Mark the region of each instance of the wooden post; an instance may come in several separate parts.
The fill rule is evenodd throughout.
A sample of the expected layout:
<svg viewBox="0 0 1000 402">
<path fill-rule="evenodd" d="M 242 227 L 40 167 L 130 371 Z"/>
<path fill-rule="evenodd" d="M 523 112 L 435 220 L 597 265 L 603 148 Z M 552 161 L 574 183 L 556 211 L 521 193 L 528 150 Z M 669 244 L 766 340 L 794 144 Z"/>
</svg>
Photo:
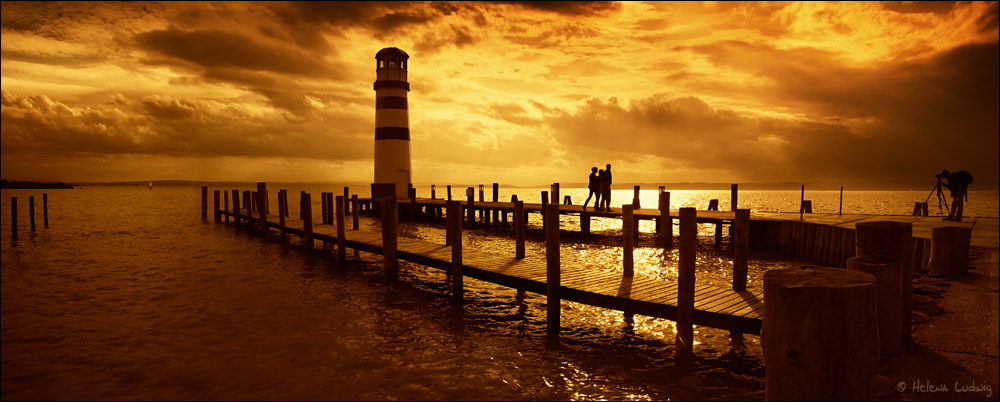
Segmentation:
<svg viewBox="0 0 1000 402">
<path fill-rule="evenodd" d="M 398 222 L 397 201 L 394 197 L 380 199 L 381 215 L 382 220 L 381 224 L 383 245 L 383 260 L 384 272 L 387 278 L 392 281 L 398 281 L 398 276 L 399 272 L 397 254 L 397 238 Z"/>
<path fill-rule="evenodd" d="M 234 222 L 238 228 L 240 226 L 241 220 L 239 190 L 232 190 L 232 198 L 233 212 Z"/>
<path fill-rule="evenodd" d="M 549 192 L 547 191 L 542 191 L 541 194 L 541 209 L 542 209 L 541 213 L 543 224 L 543 228 L 545 227 L 547 216 L 547 214 L 545 214 L 545 210 L 546 206 L 549 202 L 549 197 L 548 199 Z"/>
<path fill-rule="evenodd" d="M 738 209 L 738 184 L 731 184 L 731 211 L 737 211 Z"/>
<path fill-rule="evenodd" d="M 224 220 L 227 225 L 230 223 L 229 202 L 229 194 L 231 194 L 227 191 L 223 191 L 223 196 Z"/>
<path fill-rule="evenodd" d="M 328 203 L 328 192 L 321 192 L 321 224 L 326 224 L 330 223 L 329 220 L 329 211 L 330 207 Z"/>
<path fill-rule="evenodd" d="M 802 184 L 801 187 L 800 208 L 800 220 L 801 222 L 804 218 L 804 214 L 803 216 L 804 210 L 805 205 L 804 207 L 805 202 L 804 197 L 804 184 Z"/>
<path fill-rule="evenodd" d="M 281 190 L 278 195 L 279 221 L 279 228 L 281 239 L 282 245 L 287 243 L 286 219 L 285 212 L 288 207 L 287 200 L 283 196 L 285 190 Z"/>
<path fill-rule="evenodd" d="M 972 228 L 950 226 L 932 228 L 931 252 L 928 267 L 929 274 L 942 275 L 955 278 L 967 271 L 969 248 L 969 239 L 971 235 Z"/>
<path fill-rule="evenodd" d="M 416 189 L 412 187 L 408 189 L 409 207 L 409 219 L 412 221 L 416 221 L 418 217 L 417 214 L 418 207 L 417 209 L 416 194 Z"/>
<path fill-rule="evenodd" d="M 895 259 L 883 257 L 867 256 L 856 256 L 847 260 L 847 270 L 864 272 L 874 276 L 877 295 L 877 313 L 879 341 L 881 354 L 890 357 L 898 356 L 900 352 L 901 328 L 900 324 L 902 305 L 901 295 L 902 283 L 902 266 Z"/>
<path fill-rule="evenodd" d="M 591 220 L 591 213 L 586 210 L 587 209 L 582 209 L 580 215 L 580 219 L 581 233 L 588 235 L 590 234 Z"/>
<path fill-rule="evenodd" d="M 640 199 L 640 186 L 636 185 L 634 187 L 633 208 L 635 209 L 639 209 L 641 208 Z"/>
<path fill-rule="evenodd" d="M 18 238 L 17 231 L 17 197 L 11 197 L 11 211 L 12 233 L 12 239 L 16 240 Z"/>
<path fill-rule="evenodd" d="M 550 202 L 554 204 L 559 204 L 560 200 L 559 198 L 560 192 L 560 184 L 558 183 L 554 183 L 550 186 L 551 194 L 551 200 Z"/>
<path fill-rule="evenodd" d="M 436 199 L 436 185 L 432 184 L 431 187 L 431 199 Z"/>
<path fill-rule="evenodd" d="M 733 269 L 733 290 L 741 291 L 746 289 L 748 270 L 749 235 L 750 217 L 750 209 L 737 209 L 733 226 L 733 248 L 734 252 Z"/>
<path fill-rule="evenodd" d="M 336 213 L 335 206 L 335 200 L 333 192 L 328 192 L 326 196 L 327 198 L 327 223 L 331 225 L 335 224 L 334 218 Z"/>
<path fill-rule="evenodd" d="M 556 202 L 544 206 L 545 224 L 544 228 L 546 241 L 546 269 L 547 273 L 546 310 L 547 333 L 551 336 L 558 336 L 560 328 L 560 288 L 561 284 L 560 259 L 559 206 Z"/>
<path fill-rule="evenodd" d="M 358 199 L 358 195 L 354 193 L 351 197 L 352 229 L 355 230 L 359 230 L 359 220 Z"/>
<path fill-rule="evenodd" d="M 349 188 L 348 186 L 344 186 L 344 210 L 342 215 L 345 216 L 350 213 L 348 201 L 350 198 Z"/>
<path fill-rule="evenodd" d="M 515 198 L 514 205 L 514 214 L 513 221 L 514 219 L 516 246 L 515 257 L 519 259 L 525 258 L 525 228 L 526 224 L 524 206 L 523 201 L 517 200 Z"/>
<path fill-rule="evenodd" d="M 711 199 L 709 202 L 709 207 L 708 205 L 707 210 L 712 211 L 718 211 L 718 203 L 719 205 L 718 199 Z"/>
<path fill-rule="evenodd" d="M 493 202 L 495 203 L 499 202 L 499 184 L 495 182 L 492 183 L 493 197 Z M 493 209 L 493 217 L 492 219 L 495 224 L 499 223 L 499 213 L 500 213 L 499 209 Z"/>
<path fill-rule="evenodd" d="M 908 344 L 911 340 L 911 307 L 912 271 L 910 264 L 912 249 L 912 223 L 907 222 L 876 221 L 872 222 L 861 222 L 856 224 L 856 255 L 892 258 L 902 265 L 902 282 L 901 295 L 902 299 L 901 322 L 901 330 L 900 334 L 903 342 Z"/>
<path fill-rule="evenodd" d="M 475 222 L 475 210 L 474 191 L 473 187 L 467 187 L 467 212 L 467 227 L 470 229 L 474 228 Z"/>
<path fill-rule="evenodd" d="M 305 219 L 304 214 L 305 211 L 304 207 L 305 197 L 306 192 L 304 190 L 300 191 L 300 220 L 304 220 Z M 311 207 L 310 210 L 311 212 Z"/>
<path fill-rule="evenodd" d="M 262 232 L 262 234 L 266 234 L 267 230 L 267 219 L 266 210 L 267 212 L 266 202 L 267 196 L 266 183 L 260 181 L 257 185 L 257 189 L 258 204 L 257 202 L 260 229 Z"/>
<path fill-rule="evenodd" d="M 462 249 L 461 206 L 460 201 L 448 201 L 446 204 L 448 217 L 456 216 L 454 219 L 449 219 L 449 239 L 452 249 L 451 257 L 452 261 L 451 270 L 453 301 L 460 304 L 463 300 L 464 284 Z"/>
<path fill-rule="evenodd" d="M 715 225 L 714 238 L 715 244 L 717 245 L 721 244 L 722 240 L 722 222 L 720 221 L 716 221 Z"/>
<path fill-rule="evenodd" d="M 47 193 L 43 193 L 43 222 L 46 229 L 49 225 L 47 207 Z"/>
<path fill-rule="evenodd" d="M 282 190 L 282 195 L 284 199 L 285 207 L 285 216 L 289 218 L 289 211 L 288 194 L 287 190 Z"/>
<path fill-rule="evenodd" d="M 484 185 L 480 183 L 479 188 L 479 202 L 484 204 L 485 200 Z M 481 208 L 479 212 L 479 219 L 485 221 L 486 219 L 485 217 L 486 213 L 485 209 Z"/>
<path fill-rule="evenodd" d="M 452 199 L 451 185 L 447 185 L 447 201 L 451 201 Z"/>
<path fill-rule="evenodd" d="M 304 192 L 301 193 L 301 211 L 300 215 L 302 216 L 303 224 L 303 241 L 304 245 L 308 250 L 312 250 L 314 248 L 313 237 L 313 230 L 311 194 Z"/>
<path fill-rule="evenodd" d="M 202 186 L 202 218 L 203 218 L 207 219 L 208 197 L 208 187 L 206 186 Z"/>
<path fill-rule="evenodd" d="M 457 213 L 454 212 L 451 206 L 452 201 L 446 201 L 445 203 L 446 211 L 446 223 L 445 227 L 446 231 L 445 238 L 445 246 L 451 246 L 453 237 L 455 220 L 462 221 L 461 201 L 453 201 L 459 203 L 459 208 Z M 461 226 L 461 222 L 457 225 Z"/>
<path fill-rule="evenodd" d="M 214 208 L 213 216 L 215 222 L 222 222 L 221 215 L 220 203 L 221 201 L 221 195 L 220 190 L 213 190 L 213 210 Z"/>
<path fill-rule="evenodd" d="M 631 278 L 634 274 L 634 255 L 633 251 L 634 245 L 634 225 L 633 223 L 634 217 L 633 213 L 634 205 L 627 204 L 622 206 L 623 215 L 622 219 L 623 227 L 623 276 Z"/>
<path fill-rule="evenodd" d="M 660 209 L 661 233 L 662 244 L 664 248 L 671 247 L 673 242 L 673 225 L 670 213 L 670 192 L 660 192 L 660 201 L 661 205 Z"/>
<path fill-rule="evenodd" d="M 346 240 L 345 236 L 346 226 L 346 216 L 344 211 L 346 208 L 346 196 L 337 196 L 335 201 L 336 205 L 336 214 L 337 246 L 337 261 L 342 268 L 346 262 Z"/>
<path fill-rule="evenodd" d="M 34 205 L 34 198 L 33 196 L 29 196 L 29 215 L 30 229 L 32 232 L 36 230 L 35 220 Z"/>
<path fill-rule="evenodd" d="M 843 186 L 840 187 L 839 210 L 838 215 L 842 215 L 843 195 Z"/>
<path fill-rule="evenodd" d="M 765 400 L 875 400 L 877 396 L 876 381 L 879 360 L 875 278 L 871 274 L 834 268 L 792 268 L 767 271 L 764 275 L 764 312 L 761 334 L 761 345 L 764 353 L 765 369 Z"/>
<path fill-rule="evenodd" d="M 563 199 L 563 205 L 572 205 L 571 195 L 565 195 Z"/>
<path fill-rule="evenodd" d="M 697 233 L 697 216 L 695 208 L 687 207 L 679 209 L 680 225 L 680 244 L 678 270 L 677 322 L 676 320 L 677 332 L 676 345 L 679 359 L 685 360 L 693 354 L 693 323 L 696 259 Z"/>
</svg>

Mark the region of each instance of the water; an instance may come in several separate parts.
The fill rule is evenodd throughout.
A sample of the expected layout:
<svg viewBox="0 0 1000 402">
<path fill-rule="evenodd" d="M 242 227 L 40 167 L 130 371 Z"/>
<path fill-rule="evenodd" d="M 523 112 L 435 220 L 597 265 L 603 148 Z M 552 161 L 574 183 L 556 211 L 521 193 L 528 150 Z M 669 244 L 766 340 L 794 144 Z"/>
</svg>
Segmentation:
<svg viewBox="0 0 1000 402">
<path fill-rule="evenodd" d="M 523 303 L 515 301 L 515 291 L 467 278 L 466 305 L 461 309 L 449 303 L 449 284 L 443 272 L 402 262 L 400 282 L 391 283 L 382 278 L 380 257 L 363 253 L 341 269 L 324 250 L 305 252 L 298 244 L 286 245 L 200 219 L 200 187 L 89 187 L 78 190 L 2 190 L 1 279 L 2 399 L 412 399 L 473 400 L 522 399 L 762 399 L 763 371 L 758 337 L 747 335 L 742 344 L 731 344 L 728 331 L 696 326 L 697 359 L 690 367 L 673 363 L 674 322 L 638 316 L 626 323 L 621 313 L 564 301 L 560 341 L 545 338 L 544 297 L 530 293 Z M 563 262 L 620 272 L 620 221 L 595 219 L 593 244 L 584 245 L 578 234 L 563 232 Z M 640 238 L 636 256 L 636 274 L 669 279 L 676 276 L 676 250 L 656 251 L 648 234 Z M 727 284 L 731 251 L 705 237 L 699 246 L 698 282 Z M 494 232 L 466 231 L 466 248 L 513 254 L 513 241 Z M 751 253 L 751 288 L 758 289 L 762 271 L 797 264 L 783 257 Z M 727 201 L 729 192 L 673 192 L 672 206 L 705 206 L 709 197 Z M 787 201 L 768 202 L 767 192 L 740 192 L 740 206 L 788 211 Z M 972 193 L 966 214 L 996 214 L 997 193 Z M 891 192 L 858 211 L 900 205 L 904 215 L 917 197 Z M 403 235 L 443 241 L 443 226 L 402 224 Z M 540 226 L 534 220 L 527 243 L 528 258 L 544 258 Z M 19 197 L 19 240 L 10 239 L 10 197 Z M 294 208 L 297 191 L 342 191 L 336 186 L 272 187 L 289 189 Z M 38 231 L 28 232 L 28 195 L 35 195 Z M 49 195 L 50 229 L 41 228 L 41 195 Z M 504 189 L 532 202 L 531 189 Z M 814 211 L 829 203 L 816 192 Z M 631 199 L 631 191 L 616 193 L 612 200 Z M 579 190 L 562 189 L 579 204 Z M 562 223 L 575 231 L 574 217 L 566 216 Z M 377 230 L 377 223 L 364 217 L 362 226 Z M 703 225 L 700 234 L 710 236 L 715 226 Z"/>
</svg>

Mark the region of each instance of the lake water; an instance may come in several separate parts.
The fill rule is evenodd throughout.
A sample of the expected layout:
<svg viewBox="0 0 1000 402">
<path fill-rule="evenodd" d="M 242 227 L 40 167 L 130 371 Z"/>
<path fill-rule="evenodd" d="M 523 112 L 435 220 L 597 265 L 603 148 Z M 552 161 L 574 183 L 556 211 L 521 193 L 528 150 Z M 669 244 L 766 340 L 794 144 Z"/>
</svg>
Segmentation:
<svg viewBox="0 0 1000 402">
<path fill-rule="evenodd" d="M 200 187 L 91 187 L 75 190 L 2 190 L 1 280 L 2 399 L 430 399 L 463 400 L 530 399 L 763 399 L 764 377 L 758 336 L 745 336 L 743 343 L 732 343 L 728 331 L 696 326 L 696 360 L 688 366 L 674 363 L 674 322 L 640 316 L 627 323 L 620 312 L 563 302 L 561 338 L 556 342 L 545 337 L 544 296 L 529 293 L 523 303 L 516 300 L 514 290 L 466 279 L 466 304 L 460 308 L 449 302 L 449 284 L 443 272 L 403 262 L 398 284 L 382 278 L 380 257 L 363 253 L 341 268 L 322 249 L 306 252 L 296 243 L 285 245 L 200 218 Z M 621 270 L 620 221 L 595 219 L 589 240 L 575 233 L 579 221 L 563 216 L 562 263 L 615 272 Z M 906 214 L 928 195 L 915 192 L 844 192 L 843 213 Z M 731 281 L 731 249 L 711 241 L 714 225 L 701 225 L 697 281 L 723 285 Z M 636 252 L 636 274 L 670 280 L 676 276 L 677 249 L 662 251 L 652 246 L 652 235 L 641 235 Z M 740 191 L 740 206 L 759 211 L 797 211 L 799 191 Z M 466 248 L 513 254 L 513 239 L 504 231 L 466 230 Z M 759 290 L 762 272 L 798 264 L 787 257 L 751 252 L 749 288 Z M 672 191 L 672 207 L 704 207 L 715 197 L 728 210 L 729 191 Z M 965 215 L 997 217 L 998 192 L 971 192 Z M 444 225 L 402 223 L 401 235 L 443 242 Z M 838 212 L 839 192 L 806 192 L 816 213 Z M 318 216 L 320 191 L 342 192 L 339 186 L 270 186 L 271 191 L 286 188 L 295 207 L 299 190 L 313 192 Z M 545 258 L 538 218 L 533 216 L 527 244 L 528 258 Z M 542 189 L 501 189 L 501 201 L 516 192 L 523 201 L 536 202 Z M 12 241 L 10 227 L 11 197 L 18 197 L 20 238 Z M 28 232 L 28 199 L 36 196 L 37 231 Z M 50 228 L 42 228 L 41 193 L 48 193 Z M 632 201 L 631 189 L 614 193 L 613 206 Z M 577 204 L 587 196 L 584 189 L 563 189 Z M 642 205 L 656 206 L 655 190 L 642 192 Z M 362 227 L 377 231 L 378 221 L 363 217 Z M 641 229 L 651 233 L 651 221 Z"/>
</svg>

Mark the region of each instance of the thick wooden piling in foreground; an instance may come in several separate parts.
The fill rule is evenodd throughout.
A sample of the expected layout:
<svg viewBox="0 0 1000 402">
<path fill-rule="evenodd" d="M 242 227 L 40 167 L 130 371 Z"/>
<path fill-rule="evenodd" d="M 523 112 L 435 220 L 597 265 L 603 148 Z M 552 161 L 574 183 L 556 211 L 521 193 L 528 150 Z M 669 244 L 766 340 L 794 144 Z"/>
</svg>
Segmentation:
<svg viewBox="0 0 1000 402">
<path fill-rule="evenodd" d="M 463 265 L 462 253 L 463 253 L 462 239 L 461 210 L 461 203 L 458 201 L 447 201 L 447 215 L 449 219 L 448 231 L 446 235 L 447 241 L 451 246 L 451 267 L 450 272 L 452 283 L 452 289 L 453 301 L 460 303 L 463 301 L 464 284 Z"/>
<path fill-rule="evenodd" d="M 633 210 L 634 206 L 630 204 L 622 205 L 623 217 L 623 275 L 627 277 L 633 276 L 634 272 L 634 239 L 635 235 L 634 230 L 635 226 L 633 223 Z"/>
<path fill-rule="evenodd" d="M 397 199 L 389 197 L 380 199 L 382 236 L 383 258 L 383 266 L 385 275 L 389 280 L 398 281 L 399 269 L 397 254 L 398 216 Z"/>
<path fill-rule="evenodd" d="M 750 209 L 737 209 L 732 232 L 733 242 L 733 283 L 732 288 L 739 291 L 746 290 L 748 271 Z"/>
<path fill-rule="evenodd" d="M 684 360 L 693 353 L 693 322 L 695 287 L 697 232 L 696 210 L 692 208 L 680 208 L 679 212 L 680 218 L 680 245 L 678 265 L 677 327 L 677 335 L 676 342 L 678 357 Z"/>
<path fill-rule="evenodd" d="M 908 343 L 912 340 L 911 335 L 911 314 L 912 270 L 910 266 L 912 249 L 912 223 L 886 221 L 877 221 L 873 222 L 860 222 L 856 224 L 856 255 L 890 258 L 902 265 L 902 285 L 901 292 L 902 306 L 900 323 L 901 327 L 900 335 L 904 343 Z"/>
<path fill-rule="evenodd" d="M 875 279 L 875 287 L 877 294 L 877 314 L 880 351 L 882 355 L 892 357 L 899 355 L 901 340 L 901 321 L 902 301 L 901 293 L 902 285 L 902 266 L 899 262 L 891 258 L 870 256 L 856 256 L 847 260 L 847 269 L 871 274 Z"/>
</svg>

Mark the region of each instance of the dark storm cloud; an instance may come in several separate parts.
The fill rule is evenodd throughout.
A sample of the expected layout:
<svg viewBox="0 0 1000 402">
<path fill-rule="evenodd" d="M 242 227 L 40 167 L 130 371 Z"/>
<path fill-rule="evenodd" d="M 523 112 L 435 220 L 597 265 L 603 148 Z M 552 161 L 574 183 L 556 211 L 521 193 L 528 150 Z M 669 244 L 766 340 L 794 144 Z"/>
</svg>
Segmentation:
<svg viewBox="0 0 1000 402">
<path fill-rule="evenodd" d="M 528 9 L 538 10 L 573 16 L 582 16 L 596 14 L 601 14 L 620 10 L 621 5 L 616 2 L 596 1 L 501 1 L 500 3 L 516 4 Z"/>
<path fill-rule="evenodd" d="M 334 74 L 336 69 L 323 61 L 320 56 L 289 47 L 261 43 L 252 38 L 236 33 L 215 30 L 201 31 L 184 31 L 174 28 L 163 30 L 155 30 L 138 34 L 134 37 L 142 48 L 163 55 L 179 59 L 208 68 L 234 68 L 310 76 L 322 76 Z"/>
</svg>

